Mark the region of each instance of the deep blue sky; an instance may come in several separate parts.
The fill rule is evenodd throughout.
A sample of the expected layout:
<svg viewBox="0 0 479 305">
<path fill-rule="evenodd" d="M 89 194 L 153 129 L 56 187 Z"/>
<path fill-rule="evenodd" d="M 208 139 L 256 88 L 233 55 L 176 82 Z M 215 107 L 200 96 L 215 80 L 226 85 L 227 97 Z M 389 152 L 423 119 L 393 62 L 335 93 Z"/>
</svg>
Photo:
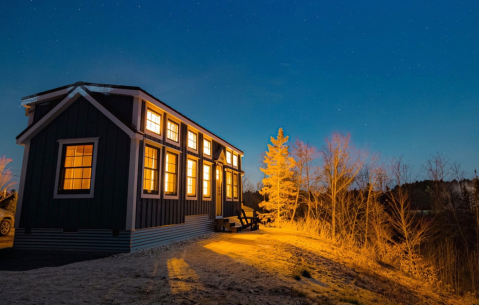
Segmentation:
<svg viewBox="0 0 479 305">
<path fill-rule="evenodd" d="M 15 138 L 26 126 L 27 120 L 20 105 L 20 97 L 79 81 L 139 86 L 243 150 L 246 175 L 254 181 L 260 181 L 259 154 L 265 150 L 270 137 L 282 126 L 286 134 L 320 147 L 328 135 L 337 130 L 350 133 L 356 145 L 380 152 L 385 159 L 400 155 L 418 170 L 431 154 L 439 152 L 462 164 L 470 175 L 479 165 L 479 1 L 234 1 L 105 1 L 35 1 L 2 1 L 0 8 L 0 89 L 1 121 L 0 154 L 15 159 L 10 165 L 16 175 L 20 172 L 23 147 L 15 145 Z"/>
</svg>

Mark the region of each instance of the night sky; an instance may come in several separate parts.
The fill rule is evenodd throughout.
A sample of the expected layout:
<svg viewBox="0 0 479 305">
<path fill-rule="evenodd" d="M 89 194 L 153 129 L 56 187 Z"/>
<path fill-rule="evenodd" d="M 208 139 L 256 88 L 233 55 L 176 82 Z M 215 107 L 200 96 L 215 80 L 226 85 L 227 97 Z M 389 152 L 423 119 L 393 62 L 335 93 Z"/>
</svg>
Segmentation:
<svg viewBox="0 0 479 305">
<path fill-rule="evenodd" d="M 400 156 L 418 171 L 429 156 L 439 152 L 460 163 L 470 176 L 479 166 L 479 1 L 217 1 L 80 1 L 2 1 L 0 8 L 0 89 L 1 121 L 0 154 L 15 160 L 10 164 L 14 174 L 19 176 L 23 147 L 15 144 L 15 138 L 28 124 L 19 100 L 27 95 L 80 81 L 139 86 L 244 151 L 244 170 L 254 183 L 262 178 L 259 168 L 259 154 L 265 150 L 270 136 L 276 135 L 280 126 L 292 140 L 298 138 L 319 147 L 333 131 L 350 132 L 355 145 L 379 152 L 385 160 Z"/>
</svg>

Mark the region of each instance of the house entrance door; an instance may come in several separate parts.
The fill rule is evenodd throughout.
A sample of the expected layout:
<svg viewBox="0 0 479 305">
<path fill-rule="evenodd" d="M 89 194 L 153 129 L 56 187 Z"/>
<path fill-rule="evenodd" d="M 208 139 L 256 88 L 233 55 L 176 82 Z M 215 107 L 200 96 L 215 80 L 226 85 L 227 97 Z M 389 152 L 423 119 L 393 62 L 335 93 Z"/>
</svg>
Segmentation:
<svg viewBox="0 0 479 305">
<path fill-rule="evenodd" d="M 218 165 L 216 167 L 216 194 L 216 217 L 222 217 L 223 213 L 222 190 L 222 166 Z"/>
</svg>

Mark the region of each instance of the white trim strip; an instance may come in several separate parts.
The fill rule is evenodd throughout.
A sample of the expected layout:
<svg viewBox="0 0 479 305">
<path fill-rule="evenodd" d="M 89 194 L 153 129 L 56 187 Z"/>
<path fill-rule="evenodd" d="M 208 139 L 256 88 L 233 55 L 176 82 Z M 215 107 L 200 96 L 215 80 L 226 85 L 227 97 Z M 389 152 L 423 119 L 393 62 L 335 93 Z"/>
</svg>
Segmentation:
<svg viewBox="0 0 479 305">
<path fill-rule="evenodd" d="M 14 227 L 17 229 L 19 228 L 23 199 L 24 195 L 25 185 L 26 176 L 28 160 L 30 147 L 30 142 L 28 141 L 24 146 L 24 151 L 22 163 L 22 167 L 21 171 L 19 188 L 17 202 Z"/>
<path fill-rule="evenodd" d="M 126 225 L 126 230 L 135 230 L 136 214 L 137 185 L 138 173 L 139 151 L 139 140 L 131 137 L 130 152 L 129 168 L 128 189 L 127 202 Z"/>
</svg>

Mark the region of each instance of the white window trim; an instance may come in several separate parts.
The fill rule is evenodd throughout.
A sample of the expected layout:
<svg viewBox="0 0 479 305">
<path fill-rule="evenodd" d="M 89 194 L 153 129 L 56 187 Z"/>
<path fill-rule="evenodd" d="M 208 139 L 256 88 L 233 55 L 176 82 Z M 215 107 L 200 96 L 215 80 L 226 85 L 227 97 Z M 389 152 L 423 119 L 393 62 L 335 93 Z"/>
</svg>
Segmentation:
<svg viewBox="0 0 479 305">
<path fill-rule="evenodd" d="M 146 106 L 146 108 L 144 122 L 144 128 L 145 134 L 158 138 L 161 138 L 163 133 L 163 121 L 165 116 L 164 115 L 163 111 L 160 110 L 155 107 L 150 106 L 150 105 L 147 101 Z M 156 113 L 160 116 L 160 133 L 158 134 L 147 129 L 147 114 L 148 110 L 150 110 Z"/>
<path fill-rule="evenodd" d="M 240 182 L 238 181 L 239 175 L 237 172 L 232 172 L 232 197 L 233 201 L 239 201 L 240 196 L 239 195 L 240 189 L 239 184 Z M 236 176 L 236 180 L 237 184 L 236 184 L 238 195 L 237 197 L 234 197 L 234 188 L 235 174 Z"/>
<path fill-rule="evenodd" d="M 225 169 L 224 171 L 225 191 L 224 189 L 226 201 L 233 201 L 233 171 L 228 169 Z M 227 172 L 231 173 L 231 180 L 232 184 L 231 185 L 231 198 L 228 198 L 227 193 Z"/>
<path fill-rule="evenodd" d="M 159 143 L 145 139 L 144 139 L 143 143 L 142 168 L 141 190 L 140 188 L 141 196 L 141 198 L 144 198 L 159 199 L 161 198 L 162 176 L 162 147 L 164 146 Z M 144 160 L 146 148 L 147 145 L 152 146 L 153 146 L 158 149 L 158 176 L 159 174 L 158 180 L 158 184 L 159 190 L 158 194 L 145 194 L 143 193 L 144 173 Z"/>
<path fill-rule="evenodd" d="M 202 164 L 203 168 L 202 173 L 203 174 L 201 178 L 201 192 L 202 200 L 205 201 L 212 201 L 213 195 L 215 194 L 213 191 L 213 177 L 216 181 L 216 173 L 213 167 L 213 164 L 214 163 L 203 160 Z M 205 197 L 203 193 L 204 172 L 204 166 L 206 165 L 210 167 L 210 197 Z"/>
<path fill-rule="evenodd" d="M 162 170 L 163 178 L 162 180 L 164 184 L 165 179 L 164 178 L 166 174 L 166 153 L 170 152 L 171 153 L 177 155 L 177 190 L 176 195 L 170 195 L 166 194 L 166 189 L 165 185 L 162 186 L 163 194 L 163 198 L 166 199 L 179 199 L 180 187 L 179 180 L 181 167 L 180 166 L 180 154 L 181 152 L 175 149 L 171 149 L 170 147 L 165 146 L 166 151 L 165 152 L 163 159 L 165 160 L 161 159 L 165 162 L 165 169 L 163 172 Z"/>
<path fill-rule="evenodd" d="M 199 179 L 198 175 L 199 169 L 199 163 L 200 163 L 197 157 L 189 155 L 187 155 L 187 158 L 185 171 L 186 183 L 185 182 L 186 187 L 185 192 L 187 201 L 188 200 L 198 200 L 198 184 Z M 191 196 L 187 194 L 188 190 L 188 184 L 187 180 L 188 176 L 187 174 L 188 168 L 187 164 L 188 160 L 189 159 L 196 162 L 196 185 L 195 196 Z"/>
<path fill-rule="evenodd" d="M 204 135 L 203 138 L 203 144 L 202 142 L 203 146 L 203 156 L 204 156 L 211 159 L 212 157 L 213 143 L 212 139 L 208 138 L 207 139 Z M 210 154 L 206 154 L 204 150 L 204 145 L 205 141 L 209 141 L 210 143 Z"/>
<path fill-rule="evenodd" d="M 166 117 L 166 124 L 165 137 L 165 141 L 173 145 L 180 147 L 181 139 L 181 122 L 176 120 L 172 117 L 169 115 L 167 116 Z M 178 142 L 172 140 L 168 138 L 168 121 L 170 121 L 178 125 Z"/>
<path fill-rule="evenodd" d="M 187 133 L 187 140 L 186 147 L 187 145 L 187 150 L 196 153 L 198 153 L 199 139 L 199 133 L 196 131 L 192 129 L 188 128 Z M 190 132 L 195 134 L 196 136 L 196 149 L 190 147 L 189 144 L 189 134 Z"/>
<path fill-rule="evenodd" d="M 98 146 L 99 137 L 89 138 L 63 139 L 58 140 L 59 144 L 59 147 L 57 159 L 57 165 L 55 181 L 54 199 L 64 199 L 87 198 L 94 198 L 94 192 L 96 173 L 96 166 Z M 66 144 L 81 144 L 83 143 L 94 143 L 93 155 L 92 162 L 92 168 L 90 186 L 90 193 L 86 194 L 58 194 L 59 178 L 60 170 L 61 172 L 62 162 L 63 146 Z"/>
<path fill-rule="evenodd" d="M 233 152 L 231 150 L 227 149 L 225 155 L 225 160 L 227 165 L 232 166 L 233 158 Z M 231 157 L 230 162 L 228 162 L 228 152 L 230 153 Z"/>
<path fill-rule="evenodd" d="M 233 151 L 232 158 L 232 165 L 234 168 L 238 168 L 239 161 L 239 157 L 238 154 L 237 154 L 234 152 Z M 236 155 L 237 164 L 235 166 L 234 163 L 234 159 Z"/>
</svg>

